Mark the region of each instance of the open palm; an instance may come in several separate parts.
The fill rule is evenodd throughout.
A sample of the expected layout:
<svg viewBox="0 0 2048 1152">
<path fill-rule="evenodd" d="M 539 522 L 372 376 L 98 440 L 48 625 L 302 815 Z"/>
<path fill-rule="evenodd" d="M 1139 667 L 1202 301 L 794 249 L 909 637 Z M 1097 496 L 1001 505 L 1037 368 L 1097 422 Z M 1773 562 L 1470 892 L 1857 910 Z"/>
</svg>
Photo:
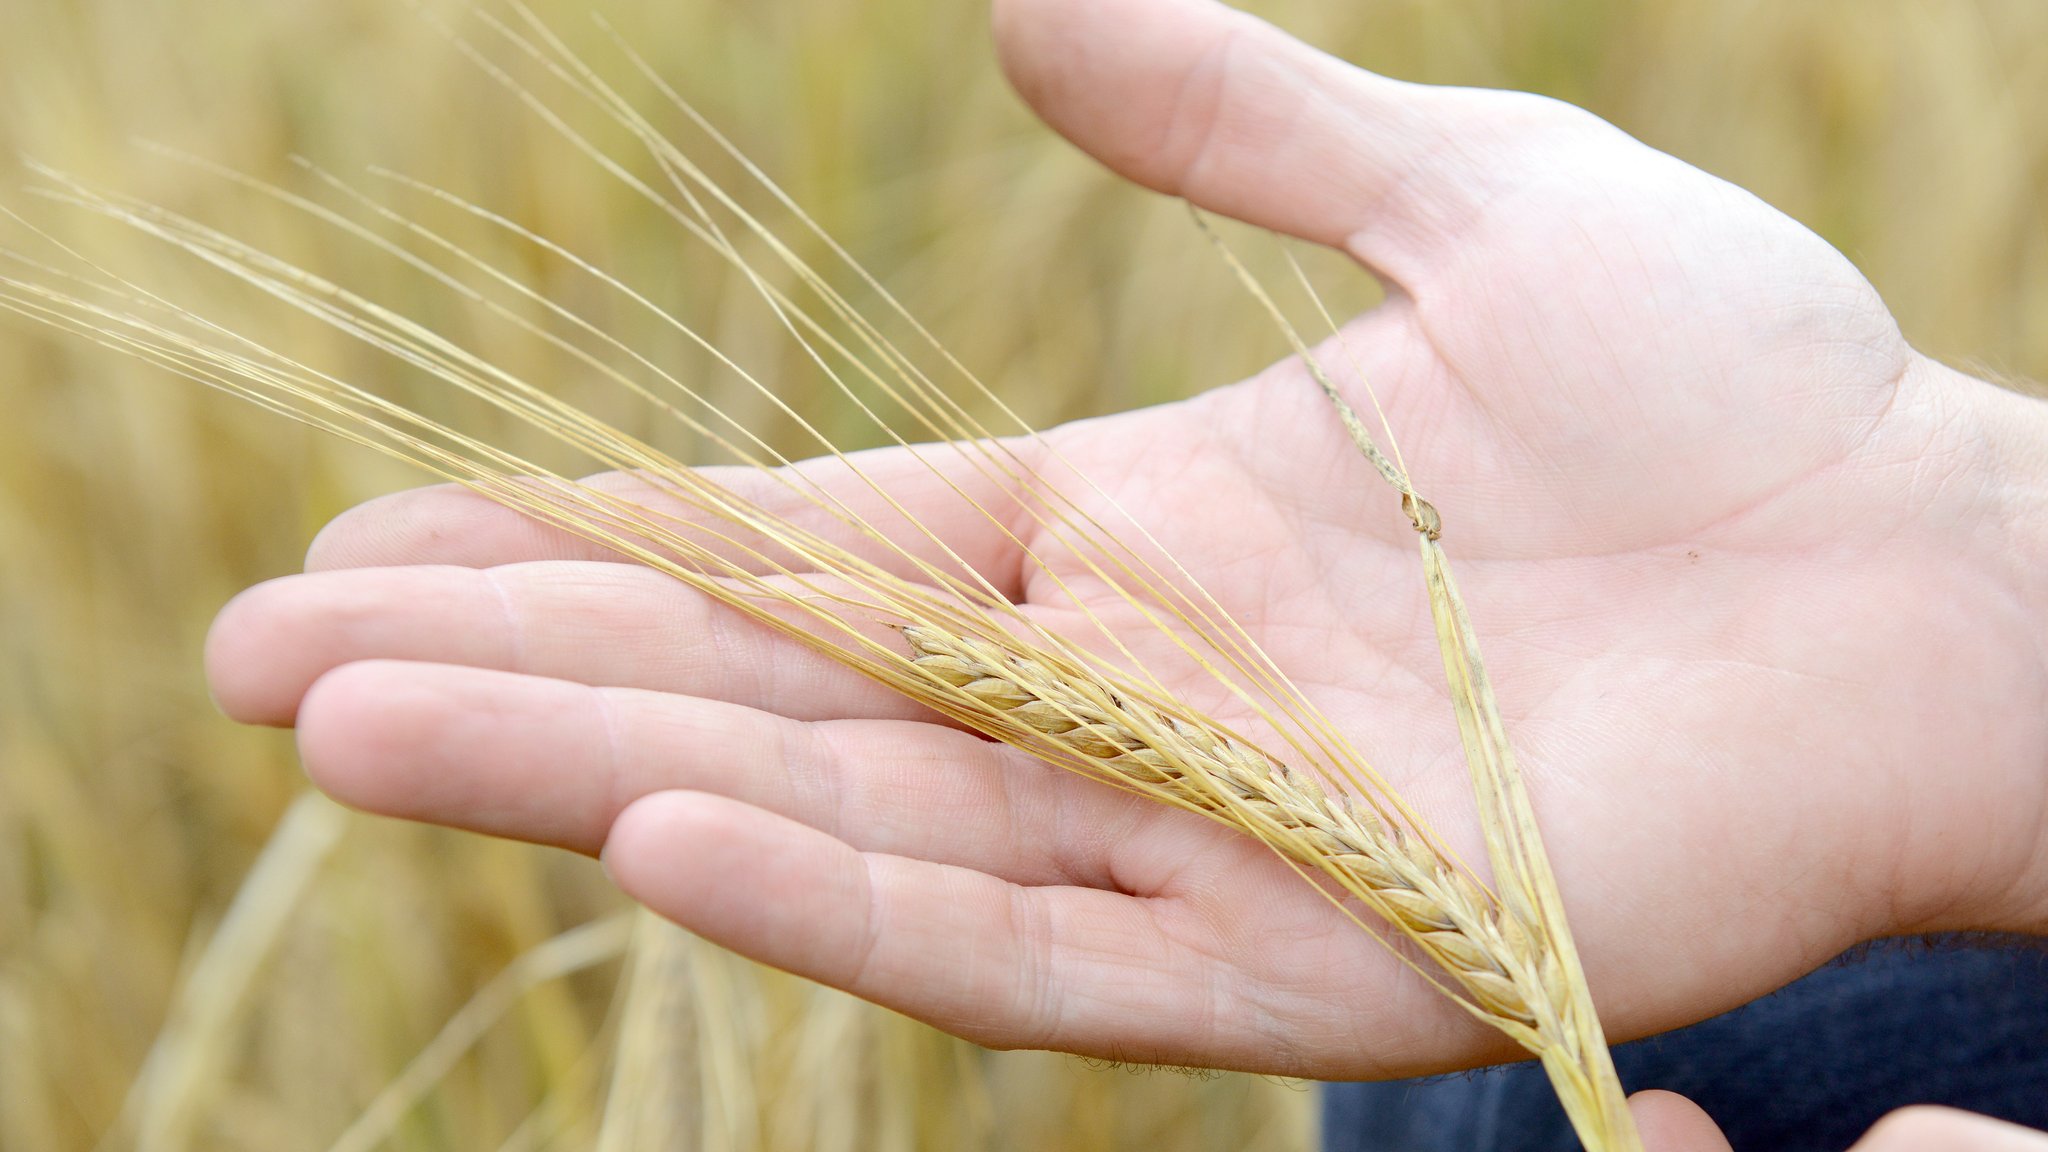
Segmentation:
<svg viewBox="0 0 2048 1152">
<path fill-rule="evenodd" d="M 2045 674 L 2001 548 L 1984 428 L 2008 401 L 1913 354 L 1868 284 L 1828 245 L 1760 202 L 1564 106 L 1516 94 L 1421 88 L 1354 71 L 1202 0 L 1012 0 L 997 7 L 1000 38 L 1018 85 L 1055 126 L 1126 175 L 1230 214 L 1350 251 L 1389 282 L 1390 302 L 1354 322 L 1326 358 L 1362 407 L 1354 365 L 1375 383 L 1418 485 L 1440 509 L 1603 1012 L 1618 1037 L 1688 1022 L 1782 983 L 1859 939 L 1898 930 L 1989 925 L 1993 892 L 2030 867 L 2028 827 L 2002 813 L 2039 808 Z M 709 938 L 991 1044 L 1334 1077 L 1422 1072 L 1507 1054 L 1261 848 L 1218 826 L 1120 794 L 958 731 L 680 587 L 457 491 L 430 488 L 358 508 L 321 536 L 306 575 L 253 589 L 222 614 L 209 654 L 217 693 L 232 715 L 299 726 L 308 767 L 324 788 L 372 810 L 595 851 L 630 894 Z M 1296 363 L 1183 403 L 1053 430 L 1048 439 L 1153 531 L 1468 859 L 1483 857 L 1408 525 Z M 1064 602 L 999 533 L 947 513 L 927 497 L 959 553 L 1057 622 Z"/>
</svg>

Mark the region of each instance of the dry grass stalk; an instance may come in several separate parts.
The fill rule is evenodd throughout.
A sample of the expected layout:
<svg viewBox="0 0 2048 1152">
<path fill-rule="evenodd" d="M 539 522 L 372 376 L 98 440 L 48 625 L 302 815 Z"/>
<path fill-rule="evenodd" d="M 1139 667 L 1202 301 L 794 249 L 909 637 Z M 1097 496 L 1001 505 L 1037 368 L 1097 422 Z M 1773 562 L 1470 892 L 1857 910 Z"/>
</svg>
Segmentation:
<svg viewBox="0 0 2048 1152">
<path fill-rule="evenodd" d="M 1478 653 L 1437 538 L 1441 524 L 1393 456 L 1382 455 L 1290 326 L 1287 331 L 1362 449 L 1397 490 L 1420 536 L 1426 578 L 1498 883 L 1498 895 L 1461 870 L 1356 749 L 1185 570 L 1147 557 L 1144 525 L 1126 517 L 1110 527 L 1046 471 L 1079 474 L 1047 447 L 1033 457 L 996 438 L 790 247 L 526 13 L 532 39 L 494 22 L 501 37 L 644 146 L 672 195 L 629 173 L 493 64 L 484 67 L 596 161 L 649 197 L 720 257 L 741 268 L 789 334 L 844 397 L 900 444 L 908 441 L 854 385 L 902 411 L 909 435 L 937 436 L 958 465 L 1019 494 L 1032 528 L 1103 584 L 1270 731 L 1284 758 L 1177 702 L 1119 635 L 1074 598 L 1108 655 L 1039 628 L 761 381 L 719 354 L 724 363 L 810 433 L 910 527 L 892 532 L 801 472 L 766 473 L 829 531 L 804 526 L 524 382 L 516 372 L 372 301 L 198 223 L 48 172 L 54 197 L 146 233 L 428 375 L 540 428 L 605 466 L 637 472 L 674 508 L 658 508 L 578 483 L 225 329 L 94 265 L 70 288 L 0 276 L 0 304 L 406 461 L 646 564 L 966 725 L 1051 761 L 1220 821 L 1260 839 L 1307 876 L 1335 883 L 1441 969 L 1440 991 L 1541 1058 L 1587 1147 L 1630 1152 L 1636 1144 Z M 637 355 L 635 364 L 681 392 L 694 411 L 655 401 L 705 438 L 758 469 L 787 462 L 720 407 Z M 430 247 L 602 344 L 604 334 L 443 238 L 390 209 L 372 208 Z M 497 318 L 545 341 L 645 400 L 656 395 L 630 371 L 498 304 Z M 652 303 L 573 254 L 443 192 L 438 199 L 522 237 L 648 308 Z M 405 259 L 442 286 L 483 297 L 448 271 L 280 190 L 274 194 Z M 742 255 L 733 235 L 759 237 L 805 296 L 776 287 Z M 824 235 L 754 168 L 745 167 L 806 230 Z M 946 368 L 1000 408 L 992 394 L 940 349 Z M 936 344 L 885 292 L 880 299 L 924 340 Z M 358 1126 L 375 1131 L 398 1105 L 384 1104 Z M 975 512 L 1001 525 L 1005 517 L 960 492 Z M 1023 549 L 1045 577 L 1061 578 L 1041 554 Z M 664 313 L 679 331 L 715 353 L 715 346 Z"/>
<path fill-rule="evenodd" d="M 690 1080 L 703 1061 L 694 1059 L 698 1028 L 688 991 L 689 938 L 684 931 L 646 911 L 636 915 L 617 1042 L 595 1152 L 650 1152 L 687 1146 L 717 1147 L 700 1115 L 703 1107 L 700 1088 Z"/>
<path fill-rule="evenodd" d="M 618 913 L 574 927 L 524 952 L 470 999 L 332 1144 L 329 1152 L 368 1152 L 383 1145 L 411 1111 L 475 1044 L 525 994 L 542 985 L 620 957 L 628 947 L 633 925 L 631 913 Z"/>
<path fill-rule="evenodd" d="M 317 793 L 307 791 L 290 806 L 185 980 L 131 1090 L 120 1124 L 132 1131 L 138 1152 L 178 1152 L 191 1146 L 196 1119 L 213 1102 L 207 1096 L 237 1023 L 248 1006 L 247 989 L 273 953 L 292 914 L 347 828 L 347 812 Z"/>
</svg>

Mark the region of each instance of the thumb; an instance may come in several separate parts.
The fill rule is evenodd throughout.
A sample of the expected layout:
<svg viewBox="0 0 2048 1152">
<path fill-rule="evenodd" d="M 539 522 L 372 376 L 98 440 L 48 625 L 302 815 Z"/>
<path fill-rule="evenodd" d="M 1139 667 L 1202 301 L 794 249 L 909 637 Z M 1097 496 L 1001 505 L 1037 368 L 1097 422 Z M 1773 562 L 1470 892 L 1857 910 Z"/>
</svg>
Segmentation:
<svg viewBox="0 0 2048 1152">
<path fill-rule="evenodd" d="M 1513 172 L 1505 160 L 1528 153 L 1532 129 L 1567 123 L 1598 123 L 1574 108 L 1527 94 L 1436 87 L 1401 82 L 1355 68 L 1296 41 L 1265 22 L 1212 0 L 996 0 L 994 30 L 1003 65 L 1014 86 L 1050 125 L 1115 171 L 1146 186 L 1263 227 L 1341 248 L 1399 280 L 1404 257 L 1420 259 L 1457 232 Z"/>
<path fill-rule="evenodd" d="M 1731 1152 L 1730 1144 L 1713 1120 L 1701 1109 L 1685 1097 L 1670 1092 L 1650 1090 L 1637 1093 L 1630 1098 L 1629 1105 L 1638 1126 L 1645 1152 Z"/>
</svg>

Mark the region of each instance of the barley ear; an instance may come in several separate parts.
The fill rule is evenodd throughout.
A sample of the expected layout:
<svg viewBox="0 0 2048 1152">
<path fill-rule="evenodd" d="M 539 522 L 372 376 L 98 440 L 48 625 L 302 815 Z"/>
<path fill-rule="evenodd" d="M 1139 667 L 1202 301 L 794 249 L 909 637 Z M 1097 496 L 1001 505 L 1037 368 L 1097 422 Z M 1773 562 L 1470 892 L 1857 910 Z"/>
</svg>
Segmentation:
<svg viewBox="0 0 2048 1152">
<path fill-rule="evenodd" d="M 1602 1032 L 1564 912 L 1563 905 L 1480 652 L 1479 643 L 1441 543 L 1445 525 L 1437 509 L 1416 491 L 1376 396 L 1361 372 L 1361 382 L 1381 418 L 1391 451 L 1383 450 L 1273 298 L 1198 213 L 1195 218 L 1238 278 L 1278 325 L 1354 444 L 1386 482 L 1399 492 L 1403 512 L 1418 535 L 1428 598 L 1502 910 L 1502 925 L 1537 954 L 1543 1005 L 1556 1015 L 1539 1021 L 1526 1037 L 1511 1031 L 1541 1061 L 1580 1140 L 1590 1152 L 1640 1152 L 1641 1143 Z M 1343 336 L 1304 275 L 1300 280 L 1338 340 Z"/>
</svg>

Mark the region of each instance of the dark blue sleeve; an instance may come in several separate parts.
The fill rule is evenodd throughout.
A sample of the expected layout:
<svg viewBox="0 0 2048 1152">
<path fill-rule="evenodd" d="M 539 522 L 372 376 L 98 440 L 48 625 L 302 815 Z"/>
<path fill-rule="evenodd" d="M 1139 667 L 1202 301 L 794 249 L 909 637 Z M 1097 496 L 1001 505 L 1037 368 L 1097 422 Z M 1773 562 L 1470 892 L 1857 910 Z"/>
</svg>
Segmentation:
<svg viewBox="0 0 2048 1152">
<path fill-rule="evenodd" d="M 1616 1047 L 1615 1062 L 1626 1089 L 1665 1088 L 1693 1098 L 1722 1125 L 1737 1152 L 1842 1152 L 1887 1111 L 1913 1103 L 1939 1103 L 2048 1129 L 2048 945 L 2032 940 L 1949 937 L 1888 941 L 1860 948 L 1775 994 L 1697 1025 Z M 1573 1152 L 1579 1147 L 1539 1068 L 1526 1063 L 1419 1081 L 1326 1085 L 1322 1101 L 1326 1152 Z"/>
</svg>

